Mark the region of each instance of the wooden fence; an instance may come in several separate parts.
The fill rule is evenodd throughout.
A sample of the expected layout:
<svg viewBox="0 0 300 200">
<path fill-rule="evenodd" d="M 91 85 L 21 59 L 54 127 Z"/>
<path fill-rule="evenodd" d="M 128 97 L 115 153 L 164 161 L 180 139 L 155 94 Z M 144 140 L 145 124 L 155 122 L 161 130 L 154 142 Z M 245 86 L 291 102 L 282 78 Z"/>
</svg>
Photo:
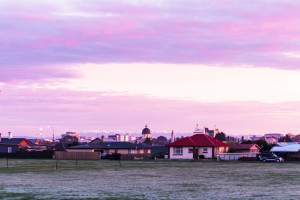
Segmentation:
<svg viewBox="0 0 300 200">
<path fill-rule="evenodd" d="M 101 158 L 101 153 L 99 152 L 73 152 L 59 151 L 55 151 L 54 155 L 54 159 L 59 160 L 100 160 Z"/>
</svg>

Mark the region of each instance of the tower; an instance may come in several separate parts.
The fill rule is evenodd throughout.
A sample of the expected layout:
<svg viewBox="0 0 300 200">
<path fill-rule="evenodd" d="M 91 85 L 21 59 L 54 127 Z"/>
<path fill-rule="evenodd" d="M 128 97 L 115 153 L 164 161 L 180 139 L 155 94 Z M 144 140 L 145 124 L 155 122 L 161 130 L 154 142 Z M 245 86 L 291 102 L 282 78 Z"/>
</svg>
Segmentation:
<svg viewBox="0 0 300 200">
<path fill-rule="evenodd" d="M 144 130 L 143 128 L 142 133 L 142 138 L 146 139 L 147 138 L 151 139 L 151 132 L 146 123 Z"/>
<path fill-rule="evenodd" d="M 175 140 L 175 135 L 173 130 L 172 129 L 171 138 L 171 142 L 174 142 Z"/>
</svg>

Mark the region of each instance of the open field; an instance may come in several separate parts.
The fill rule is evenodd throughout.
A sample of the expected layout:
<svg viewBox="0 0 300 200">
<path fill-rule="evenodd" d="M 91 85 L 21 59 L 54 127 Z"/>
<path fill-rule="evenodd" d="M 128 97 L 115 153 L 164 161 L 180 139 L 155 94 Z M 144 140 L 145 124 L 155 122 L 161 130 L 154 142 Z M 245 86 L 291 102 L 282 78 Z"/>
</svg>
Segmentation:
<svg viewBox="0 0 300 200">
<path fill-rule="evenodd" d="M 112 161 L 78 161 L 76 168 L 75 161 L 59 161 L 57 171 L 55 168 L 55 160 L 27 160 L 13 159 L 9 160 L 9 168 L 6 168 L 6 160 L 0 159 L 0 199 L 112 199 L 300 199 L 300 163 L 270 163 L 248 162 L 206 162 L 153 160 L 153 161 Z"/>
</svg>

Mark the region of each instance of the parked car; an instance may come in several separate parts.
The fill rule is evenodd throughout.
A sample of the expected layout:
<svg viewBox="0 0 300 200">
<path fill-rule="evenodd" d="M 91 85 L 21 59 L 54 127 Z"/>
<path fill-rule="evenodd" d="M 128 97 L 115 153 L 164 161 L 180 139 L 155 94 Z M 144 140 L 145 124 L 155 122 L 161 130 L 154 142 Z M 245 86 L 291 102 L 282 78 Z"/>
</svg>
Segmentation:
<svg viewBox="0 0 300 200">
<path fill-rule="evenodd" d="M 277 163 L 281 162 L 284 162 L 284 159 L 281 157 L 280 157 L 273 153 L 264 153 L 259 155 L 259 159 L 264 162 L 279 162 Z"/>
<path fill-rule="evenodd" d="M 108 158 L 108 154 L 106 153 L 102 153 L 101 155 L 101 159 L 107 159 Z"/>
</svg>

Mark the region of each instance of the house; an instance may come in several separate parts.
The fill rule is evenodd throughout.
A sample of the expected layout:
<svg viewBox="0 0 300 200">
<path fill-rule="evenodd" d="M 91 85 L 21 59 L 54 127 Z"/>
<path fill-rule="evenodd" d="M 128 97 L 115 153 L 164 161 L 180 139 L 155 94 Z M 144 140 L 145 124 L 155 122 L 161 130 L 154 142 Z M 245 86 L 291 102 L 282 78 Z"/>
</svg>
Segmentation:
<svg viewBox="0 0 300 200">
<path fill-rule="evenodd" d="M 236 145 L 232 145 L 231 148 L 235 153 L 259 153 L 261 148 L 256 144 L 234 144 Z"/>
<path fill-rule="evenodd" d="M 21 150 L 25 150 L 31 143 L 25 138 L 1 138 L 1 134 L 0 137 L 0 153 L 14 153 Z"/>
<path fill-rule="evenodd" d="M 209 158 L 216 158 L 216 154 L 223 153 L 228 151 L 230 145 L 216 139 L 210 136 L 203 134 L 195 134 L 195 135 L 188 137 L 183 138 L 167 145 L 169 147 L 169 151 L 168 154 L 170 159 L 188 159 Z"/>
<path fill-rule="evenodd" d="M 286 160 L 300 160 L 300 144 L 298 143 L 279 143 L 277 144 L 281 146 L 274 146 L 270 151 L 275 153 L 279 156 L 281 156 Z"/>
</svg>

